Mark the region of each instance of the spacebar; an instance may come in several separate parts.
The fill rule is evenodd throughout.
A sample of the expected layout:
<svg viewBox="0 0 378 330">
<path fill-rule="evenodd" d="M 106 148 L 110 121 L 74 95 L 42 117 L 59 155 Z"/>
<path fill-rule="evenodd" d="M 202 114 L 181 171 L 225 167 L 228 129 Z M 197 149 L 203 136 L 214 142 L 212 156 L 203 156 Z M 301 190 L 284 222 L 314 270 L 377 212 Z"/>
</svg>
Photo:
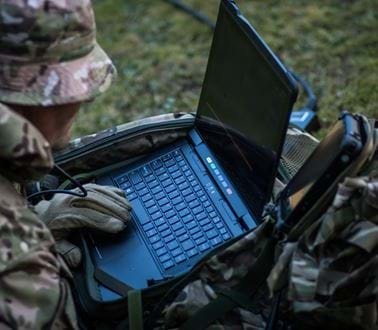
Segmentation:
<svg viewBox="0 0 378 330">
<path fill-rule="evenodd" d="M 149 222 L 151 222 L 152 219 L 151 216 L 149 216 L 139 199 L 136 199 L 131 202 L 132 206 L 132 211 L 133 219 L 141 225 L 143 226 L 145 224 Z"/>
</svg>

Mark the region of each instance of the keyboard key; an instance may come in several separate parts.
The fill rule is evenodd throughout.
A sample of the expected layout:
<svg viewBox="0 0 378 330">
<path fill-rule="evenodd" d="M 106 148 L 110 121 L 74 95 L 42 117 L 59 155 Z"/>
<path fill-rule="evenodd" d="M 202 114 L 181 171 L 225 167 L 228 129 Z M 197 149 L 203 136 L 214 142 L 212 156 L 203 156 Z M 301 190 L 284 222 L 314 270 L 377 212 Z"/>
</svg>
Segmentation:
<svg viewBox="0 0 378 330">
<path fill-rule="evenodd" d="M 215 217 L 211 220 L 215 223 L 221 222 L 221 219 L 219 217 Z"/>
<path fill-rule="evenodd" d="M 171 174 L 172 178 L 175 179 L 176 179 L 182 176 L 181 171 L 178 170 L 172 173 Z"/>
<path fill-rule="evenodd" d="M 179 246 L 176 240 L 174 241 L 173 241 L 167 244 L 167 248 L 170 250 L 173 250 L 177 248 L 178 246 L 179 248 Z"/>
<path fill-rule="evenodd" d="M 155 195 L 155 199 L 158 201 L 166 196 L 167 195 L 163 192 L 165 191 L 160 191 L 159 193 Z"/>
<path fill-rule="evenodd" d="M 208 239 L 211 239 L 219 235 L 218 234 L 216 231 L 217 230 L 211 229 L 213 230 L 210 230 L 206 232 L 206 237 L 207 235 Z"/>
<path fill-rule="evenodd" d="M 172 156 L 177 157 L 181 155 L 181 154 L 179 150 L 173 150 L 175 151 L 171 152 Z"/>
<path fill-rule="evenodd" d="M 154 228 L 154 226 L 152 222 L 150 222 L 148 223 L 143 226 L 143 230 L 146 231 L 147 231 Z"/>
<path fill-rule="evenodd" d="M 140 183 L 135 185 L 135 189 L 138 191 L 139 191 L 146 187 L 145 183 L 144 182 L 140 182 Z"/>
<path fill-rule="evenodd" d="M 179 196 L 173 199 L 172 200 L 173 205 L 176 205 L 182 202 L 183 200 L 181 196 Z"/>
<path fill-rule="evenodd" d="M 164 247 L 161 248 L 157 250 L 156 251 L 157 256 L 160 256 L 167 253 L 168 252 L 166 248 Z"/>
<path fill-rule="evenodd" d="M 192 195 L 192 190 L 190 188 L 186 188 L 188 189 L 185 189 L 181 191 L 183 196 L 186 197 L 184 196 Z"/>
<path fill-rule="evenodd" d="M 185 216 L 190 213 L 189 209 L 186 208 L 182 210 L 179 212 L 179 217 L 183 218 Z"/>
<path fill-rule="evenodd" d="M 163 216 L 163 215 L 160 211 L 158 212 L 157 212 L 151 215 L 151 217 L 153 220 L 157 220 L 158 218 L 162 218 Z"/>
<path fill-rule="evenodd" d="M 210 249 L 210 245 L 208 243 L 204 243 L 200 245 L 199 244 L 199 248 L 201 252 L 203 252 L 209 249 Z"/>
<path fill-rule="evenodd" d="M 179 211 L 184 210 L 182 209 L 186 208 L 186 203 L 182 202 L 176 205 L 175 206 L 176 210 Z"/>
<path fill-rule="evenodd" d="M 122 184 L 120 184 L 120 188 L 124 190 L 125 190 L 131 187 L 131 183 L 128 181 Z"/>
<path fill-rule="evenodd" d="M 162 263 L 170 259 L 170 255 L 169 254 L 165 254 L 161 256 L 160 255 L 159 259 Z"/>
<path fill-rule="evenodd" d="M 186 230 L 183 226 L 182 228 L 176 231 L 176 233 L 175 233 L 177 237 L 180 237 L 186 234 Z"/>
<path fill-rule="evenodd" d="M 184 171 L 184 175 L 187 177 L 191 176 L 192 174 L 193 173 L 189 170 L 185 170 L 187 171 Z"/>
<path fill-rule="evenodd" d="M 166 244 L 174 240 L 175 238 L 172 234 L 170 235 L 165 237 L 164 240 Z"/>
<path fill-rule="evenodd" d="M 195 180 L 195 179 L 194 175 L 190 175 L 186 177 L 188 178 L 187 179 L 191 182 Z"/>
<path fill-rule="evenodd" d="M 155 221 L 155 225 L 158 227 L 166 223 L 164 218 L 159 218 Z"/>
<path fill-rule="evenodd" d="M 178 248 L 176 249 L 171 252 L 173 257 L 175 257 L 181 254 L 183 254 L 183 250 L 180 248 Z"/>
<path fill-rule="evenodd" d="M 125 192 L 127 195 L 135 192 L 133 188 L 131 186 L 129 189 L 128 187 L 125 191 Z"/>
<path fill-rule="evenodd" d="M 149 175 L 144 178 L 147 183 L 151 182 L 151 181 L 155 180 L 155 176 L 152 174 Z"/>
<path fill-rule="evenodd" d="M 203 202 L 203 205 L 205 208 L 210 206 L 212 204 L 207 200 Z"/>
<path fill-rule="evenodd" d="M 153 199 L 152 199 L 148 201 L 143 205 L 147 208 L 149 208 L 157 204 L 156 203 Z"/>
<path fill-rule="evenodd" d="M 158 175 L 158 177 L 161 182 L 169 178 L 169 175 L 166 173 L 162 173 L 164 174 Z"/>
<path fill-rule="evenodd" d="M 187 195 L 185 198 L 185 200 L 188 204 L 189 203 L 196 199 L 196 196 L 193 194 L 189 194 L 191 195 Z"/>
<path fill-rule="evenodd" d="M 198 226 L 197 222 L 193 221 L 189 222 L 186 226 L 188 230 L 189 230 L 195 227 L 199 227 Z"/>
<path fill-rule="evenodd" d="M 172 157 L 170 154 L 167 154 L 161 157 L 161 158 L 164 162 L 169 160 L 173 158 Z"/>
<path fill-rule="evenodd" d="M 128 194 L 127 197 L 129 201 L 131 201 L 138 197 L 139 196 L 135 193 L 130 193 L 132 194 Z"/>
<path fill-rule="evenodd" d="M 165 161 L 165 166 L 168 168 L 174 165 L 176 165 L 176 163 L 174 159 L 169 159 L 171 160 Z"/>
<path fill-rule="evenodd" d="M 168 221 L 171 225 L 172 225 L 180 221 L 180 220 L 177 216 L 173 216 L 169 218 Z"/>
<path fill-rule="evenodd" d="M 182 167 L 186 165 L 186 162 L 184 160 L 180 160 L 179 162 L 178 160 L 178 166 Z"/>
<path fill-rule="evenodd" d="M 170 228 L 167 223 L 165 223 L 163 224 L 158 227 L 158 231 L 160 232 L 164 232 L 163 231 L 168 229 Z"/>
<path fill-rule="evenodd" d="M 207 217 L 206 213 L 202 212 L 198 214 L 197 213 L 196 218 L 199 222 L 200 221 L 203 219 L 207 218 Z"/>
<path fill-rule="evenodd" d="M 173 267 L 174 266 L 174 262 L 171 260 L 166 261 L 164 264 L 163 262 L 163 267 L 166 271 L 167 270 Z"/>
<path fill-rule="evenodd" d="M 158 207 L 155 205 L 147 209 L 148 213 L 151 214 L 155 213 L 155 212 L 159 211 Z"/>
<path fill-rule="evenodd" d="M 151 174 L 152 174 L 152 170 L 150 166 L 148 165 L 143 166 L 140 170 L 140 173 L 145 177 Z"/>
<path fill-rule="evenodd" d="M 174 223 L 176 224 L 172 225 L 172 229 L 175 231 L 179 230 L 179 229 L 183 228 L 183 224 L 181 222 L 177 222 L 179 223 Z"/>
<path fill-rule="evenodd" d="M 212 219 L 213 218 L 217 217 L 217 213 L 215 212 L 210 212 L 209 215 Z"/>
<path fill-rule="evenodd" d="M 198 214 L 203 211 L 203 210 L 202 206 L 200 206 L 193 208 L 192 211 L 195 215 Z"/>
<path fill-rule="evenodd" d="M 189 234 L 193 237 L 193 235 L 200 231 L 201 230 L 199 226 L 197 224 L 195 227 L 189 230 Z"/>
<path fill-rule="evenodd" d="M 168 194 L 168 197 L 172 200 L 176 197 L 180 195 L 179 193 L 180 192 L 176 190 Z"/>
<path fill-rule="evenodd" d="M 182 254 L 178 256 L 174 259 L 177 265 L 178 264 L 184 262 L 186 259 L 185 255 L 183 254 Z"/>
<path fill-rule="evenodd" d="M 203 236 L 202 232 L 200 231 L 197 233 L 192 235 L 192 237 L 194 240 L 198 239 Z"/>
<path fill-rule="evenodd" d="M 162 207 L 164 205 L 170 202 L 169 201 L 168 199 L 164 197 L 165 198 L 163 198 L 159 200 L 158 201 L 158 205 Z"/>
<path fill-rule="evenodd" d="M 210 223 L 212 221 L 208 218 L 204 218 L 206 219 L 201 219 L 203 220 L 199 221 L 200 226 L 203 227 Z"/>
<path fill-rule="evenodd" d="M 195 218 L 190 214 L 182 218 L 183 223 L 185 223 L 185 224 L 193 220 Z"/>
<path fill-rule="evenodd" d="M 191 209 L 192 209 L 200 205 L 200 202 L 199 201 L 195 199 L 196 200 L 194 200 L 188 204 Z"/>
<path fill-rule="evenodd" d="M 149 193 L 149 190 L 146 188 L 144 188 L 139 191 L 138 192 L 139 196 L 143 196 L 148 193 Z"/>
<path fill-rule="evenodd" d="M 130 173 L 130 178 L 133 184 L 135 185 L 141 182 L 142 182 L 142 178 L 137 171 L 134 171 Z"/>
<path fill-rule="evenodd" d="M 214 246 L 219 245 L 222 241 L 223 240 L 219 237 L 216 237 L 212 239 L 211 238 L 210 243 Z"/>
<path fill-rule="evenodd" d="M 211 223 L 210 223 L 206 225 L 204 227 L 203 225 L 203 230 L 206 232 L 214 228 L 214 225 Z"/>
<path fill-rule="evenodd" d="M 154 189 L 158 192 L 162 190 L 160 186 L 159 187 L 159 182 L 155 179 L 151 181 L 147 184 L 150 189 L 152 189 L 152 193 L 154 193 L 155 195 Z"/>
<path fill-rule="evenodd" d="M 125 183 L 123 182 L 128 182 L 129 180 L 127 176 L 128 175 L 125 175 L 117 179 L 117 183 L 120 184 Z"/>
<path fill-rule="evenodd" d="M 153 161 L 151 164 L 152 168 L 155 170 L 156 170 L 162 166 L 163 165 L 161 160 L 158 159 L 158 160 Z"/>
<path fill-rule="evenodd" d="M 169 173 L 173 173 L 177 171 L 179 171 L 180 174 L 179 167 L 176 165 L 173 166 L 169 167 L 168 170 Z"/>
<path fill-rule="evenodd" d="M 168 219 L 176 215 L 176 212 L 173 210 L 169 210 L 168 212 L 164 213 L 167 219 Z"/>
<path fill-rule="evenodd" d="M 209 213 L 214 211 L 214 208 L 212 206 L 208 206 L 207 208 L 206 206 L 206 211 Z"/>
<path fill-rule="evenodd" d="M 200 186 L 198 185 L 194 186 L 193 185 L 193 190 L 196 192 L 198 192 L 202 190 Z"/>
<path fill-rule="evenodd" d="M 203 197 L 205 197 L 207 200 L 207 198 L 204 191 L 202 189 L 196 192 L 198 198 L 199 197 L 201 200 L 201 202 Z"/>
<path fill-rule="evenodd" d="M 189 169 L 190 168 L 186 165 L 182 165 L 184 166 L 181 166 L 181 169 L 183 172 Z"/>
<path fill-rule="evenodd" d="M 169 229 L 171 228 L 167 229 L 162 232 L 161 231 L 161 235 L 163 238 L 171 234 L 171 229 Z"/>
<path fill-rule="evenodd" d="M 198 246 L 199 245 L 203 243 L 207 241 L 206 240 L 205 237 L 201 236 L 203 237 L 200 237 L 196 239 L 195 238 L 195 242 Z"/>
<path fill-rule="evenodd" d="M 182 242 L 188 239 L 189 239 L 189 235 L 187 234 L 183 234 L 185 235 L 181 235 L 179 238 L 180 242 Z"/>
<path fill-rule="evenodd" d="M 176 158 L 176 162 L 177 160 L 178 162 L 183 160 L 183 157 L 181 155 L 179 156 L 174 157 Z"/>
<path fill-rule="evenodd" d="M 184 241 L 182 244 L 183 249 L 186 251 L 192 249 L 194 246 L 193 242 L 190 240 L 186 240 L 188 241 Z"/>
<path fill-rule="evenodd" d="M 161 182 L 161 183 L 163 187 L 164 188 L 168 186 L 173 184 L 173 181 L 171 179 L 167 179 Z"/>
<path fill-rule="evenodd" d="M 188 257 L 191 258 L 198 254 L 198 251 L 194 248 L 186 252 Z"/>
<path fill-rule="evenodd" d="M 204 192 L 202 196 L 198 196 L 200 197 L 200 201 L 203 203 L 207 203 L 206 202 L 210 204 L 208 201 L 208 199 L 206 195 L 205 194 Z M 198 192 L 197 195 L 199 195 Z"/>
<path fill-rule="evenodd" d="M 172 209 L 172 205 L 169 203 L 161 207 L 161 210 L 165 213 Z"/>
<path fill-rule="evenodd" d="M 220 229 L 224 228 L 223 224 L 221 223 L 223 222 L 220 222 L 216 223 L 216 228 Z"/>
<path fill-rule="evenodd" d="M 165 186 L 165 190 L 168 194 L 171 193 L 171 192 L 176 190 L 176 186 L 172 184 L 170 185 L 166 187 Z"/>
<path fill-rule="evenodd" d="M 147 236 L 148 237 L 149 237 L 153 236 L 157 234 L 157 231 L 154 229 L 150 229 L 152 230 L 149 230 L 145 232 Z"/>
<path fill-rule="evenodd" d="M 179 185 L 178 186 L 179 190 L 183 192 L 185 189 L 189 188 L 189 184 L 186 182 L 184 182 Z"/>
<path fill-rule="evenodd" d="M 180 185 L 182 183 L 186 181 L 184 177 L 182 176 L 179 177 L 174 180 L 174 181 L 176 185 Z"/>
<path fill-rule="evenodd" d="M 156 186 L 158 187 L 151 188 L 151 192 L 154 196 L 163 191 L 161 187 L 160 186 Z M 155 181 L 157 182 L 156 179 Z"/>
<path fill-rule="evenodd" d="M 159 235 L 154 235 L 156 236 L 149 237 L 149 240 L 151 244 L 153 244 L 159 241 L 160 241 L 160 239 Z"/>
<path fill-rule="evenodd" d="M 152 244 L 153 249 L 156 250 L 162 247 L 164 247 L 164 245 L 162 241 L 159 241 L 159 242 Z"/>
<path fill-rule="evenodd" d="M 147 194 L 145 195 L 141 198 L 144 203 L 152 199 L 152 195 L 151 194 Z"/>
<path fill-rule="evenodd" d="M 231 236 L 227 233 L 223 235 L 222 236 L 224 240 L 227 240 L 231 238 Z"/>
<path fill-rule="evenodd" d="M 221 235 L 222 233 L 222 235 L 228 232 L 227 231 L 225 228 L 221 228 L 219 231 Z"/>
<path fill-rule="evenodd" d="M 163 167 L 159 168 L 159 169 L 155 171 L 155 174 L 158 176 L 163 174 L 166 173 L 166 169 Z"/>
</svg>

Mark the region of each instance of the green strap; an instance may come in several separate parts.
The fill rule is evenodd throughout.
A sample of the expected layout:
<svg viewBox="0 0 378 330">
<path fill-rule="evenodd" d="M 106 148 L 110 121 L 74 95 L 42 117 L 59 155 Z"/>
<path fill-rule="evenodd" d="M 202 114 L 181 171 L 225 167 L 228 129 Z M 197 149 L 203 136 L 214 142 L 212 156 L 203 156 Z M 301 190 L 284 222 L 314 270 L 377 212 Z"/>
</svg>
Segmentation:
<svg viewBox="0 0 378 330">
<path fill-rule="evenodd" d="M 180 328 L 181 330 L 204 329 L 231 310 L 238 306 L 246 306 L 246 292 L 250 299 L 264 282 L 269 274 L 273 264 L 276 241 L 273 237 L 268 239 L 260 255 L 247 275 L 243 279 L 236 288 L 238 294 L 221 294 L 215 299 L 199 310 Z"/>
<path fill-rule="evenodd" d="M 130 290 L 133 290 L 133 288 L 125 283 L 122 282 L 116 278 L 105 272 L 99 268 L 96 268 L 94 272 L 94 276 L 96 280 L 104 286 L 113 291 L 117 293 L 121 296 L 123 297 L 127 297 Z"/>
<path fill-rule="evenodd" d="M 143 330 L 143 319 L 142 302 L 141 291 L 139 290 L 133 290 L 128 292 L 128 309 L 129 325 L 129 329 L 132 330 Z"/>
</svg>

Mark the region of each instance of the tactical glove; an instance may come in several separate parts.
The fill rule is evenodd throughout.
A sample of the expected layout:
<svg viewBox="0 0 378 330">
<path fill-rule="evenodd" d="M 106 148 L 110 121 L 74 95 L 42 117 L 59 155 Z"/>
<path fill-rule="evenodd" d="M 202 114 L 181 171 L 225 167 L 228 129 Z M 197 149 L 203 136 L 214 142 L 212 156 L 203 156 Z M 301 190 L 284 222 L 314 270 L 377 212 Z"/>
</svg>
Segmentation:
<svg viewBox="0 0 378 330">
<path fill-rule="evenodd" d="M 114 187 L 106 187 L 93 184 L 84 185 L 88 193 L 87 197 L 80 197 L 63 194 L 57 194 L 49 201 L 42 201 L 35 206 L 35 210 L 41 219 L 51 231 L 56 241 L 56 249 L 64 258 L 70 267 L 74 267 L 78 266 L 82 258 L 80 248 L 65 240 L 72 230 L 82 228 L 94 229 L 110 233 L 116 233 L 123 230 L 130 219 L 130 213 L 131 207 L 125 196 L 123 191 Z"/>
</svg>

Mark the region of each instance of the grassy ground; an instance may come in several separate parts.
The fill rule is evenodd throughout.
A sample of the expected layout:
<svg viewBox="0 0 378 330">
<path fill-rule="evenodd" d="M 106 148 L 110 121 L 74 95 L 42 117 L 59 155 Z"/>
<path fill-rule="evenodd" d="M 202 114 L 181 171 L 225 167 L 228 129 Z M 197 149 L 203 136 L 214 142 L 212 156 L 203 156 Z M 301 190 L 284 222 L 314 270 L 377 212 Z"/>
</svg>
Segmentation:
<svg viewBox="0 0 378 330">
<path fill-rule="evenodd" d="M 212 35 L 209 29 L 185 14 L 172 8 L 162 0 L 96 0 L 95 4 L 99 41 L 115 62 L 119 72 L 118 80 L 110 90 L 80 112 L 79 119 L 74 127 L 74 136 L 91 133 L 113 125 L 155 114 L 177 111 L 192 111 L 196 109 Z M 237 0 L 243 12 L 260 34 L 287 65 L 303 76 L 310 82 L 319 98 L 319 113 L 323 128 L 317 135 L 322 137 L 342 109 L 363 113 L 378 118 L 378 0 L 320 0 L 316 1 L 298 0 Z M 188 4 L 207 13 L 211 18 L 216 19 L 218 0 L 185 0 Z"/>
</svg>

